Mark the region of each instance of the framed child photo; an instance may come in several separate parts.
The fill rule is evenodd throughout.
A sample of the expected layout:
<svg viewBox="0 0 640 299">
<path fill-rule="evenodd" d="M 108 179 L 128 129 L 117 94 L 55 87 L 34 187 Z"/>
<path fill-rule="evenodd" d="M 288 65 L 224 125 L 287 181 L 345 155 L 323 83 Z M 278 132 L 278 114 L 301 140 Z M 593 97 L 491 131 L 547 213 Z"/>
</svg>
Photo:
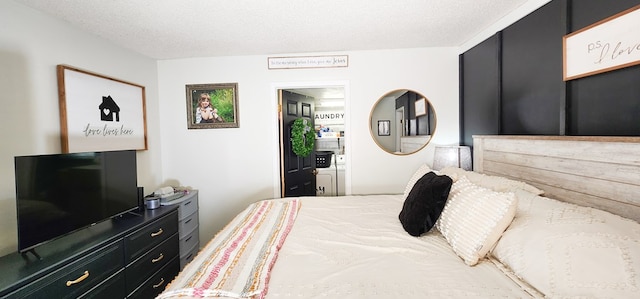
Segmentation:
<svg viewBox="0 0 640 299">
<path fill-rule="evenodd" d="M 186 98 L 188 129 L 234 128 L 239 128 L 238 99 L 237 83 L 217 83 L 215 84 L 198 84 L 186 85 Z"/>
</svg>

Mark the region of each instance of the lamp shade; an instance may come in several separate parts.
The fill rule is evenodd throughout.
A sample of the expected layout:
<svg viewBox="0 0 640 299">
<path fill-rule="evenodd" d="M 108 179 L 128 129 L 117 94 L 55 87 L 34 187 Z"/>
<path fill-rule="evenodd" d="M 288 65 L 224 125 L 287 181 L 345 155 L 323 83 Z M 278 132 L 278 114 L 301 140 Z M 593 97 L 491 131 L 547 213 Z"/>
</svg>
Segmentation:
<svg viewBox="0 0 640 299">
<path fill-rule="evenodd" d="M 433 170 L 440 170 L 446 167 L 456 167 L 461 168 L 465 170 L 472 170 L 472 163 L 471 152 L 470 147 L 466 146 L 436 146 L 434 155 Z"/>
</svg>

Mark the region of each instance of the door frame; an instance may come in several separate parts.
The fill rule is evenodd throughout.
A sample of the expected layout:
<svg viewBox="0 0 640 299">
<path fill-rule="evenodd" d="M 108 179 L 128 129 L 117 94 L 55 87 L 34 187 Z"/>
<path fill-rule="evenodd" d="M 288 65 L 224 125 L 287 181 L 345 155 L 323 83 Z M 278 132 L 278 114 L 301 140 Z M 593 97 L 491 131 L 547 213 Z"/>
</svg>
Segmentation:
<svg viewBox="0 0 640 299">
<path fill-rule="evenodd" d="M 402 138 L 403 136 L 404 138 L 404 129 L 405 119 L 404 114 L 405 116 L 404 106 L 401 107 L 396 109 L 395 116 L 394 125 L 395 123 L 395 135 L 396 133 L 395 140 L 395 151 L 398 152 L 402 152 L 403 149 L 401 148 L 402 142 L 401 144 Z"/>
<path fill-rule="evenodd" d="M 345 144 L 345 195 L 351 195 L 351 143 L 350 132 L 352 132 L 350 122 L 350 94 L 348 81 L 309 81 L 307 82 L 276 82 L 271 84 L 271 98 L 272 106 L 271 110 L 274 115 L 272 125 L 272 156 L 275 157 L 272 164 L 273 170 L 273 198 L 281 198 L 281 192 L 282 188 L 281 181 L 281 171 L 280 173 L 281 163 L 279 118 L 280 116 L 278 90 L 285 89 L 314 88 L 343 87 L 345 95 L 344 99 L 345 103 L 344 107 L 345 111 L 344 124 L 346 133 L 344 138 Z"/>
</svg>

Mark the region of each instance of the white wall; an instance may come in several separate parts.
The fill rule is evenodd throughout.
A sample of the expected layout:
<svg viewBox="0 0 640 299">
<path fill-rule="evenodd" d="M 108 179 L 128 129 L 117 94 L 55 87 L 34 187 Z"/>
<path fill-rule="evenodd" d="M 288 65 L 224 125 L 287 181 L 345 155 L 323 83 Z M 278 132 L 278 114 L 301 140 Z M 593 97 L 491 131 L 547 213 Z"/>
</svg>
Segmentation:
<svg viewBox="0 0 640 299">
<path fill-rule="evenodd" d="M 61 153 L 56 64 L 65 64 L 142 85 L 146 87 L 146 99 L 149 151 L 138 152 L 138 185 L 151 189 L 157 187 L 161 183 L 160 144 L 158 118 L 157 68 L 156 61 L 123 49 L 97 37 L 89 35 L 80 30 L 12 1 L 0 1 L 0 114 L 0 218 L 0 256 L 17 250 L 14 167 L 14 156 L 23 155 Z"/>
<path fill-rule="evenodd" d="M 190 59 L 160 61 L 158 65 L 163 161 L 163 176 L 167 181 L 200 190 L 200 206 L 201 240 L 207 240 L 247 204 L 279 194 L 277 180 L 278 138 L 275 87 L 288 83 L 305 84 L 305 82 L 346 82 L 348 86 L 346 98 L 347 124 L 347 181 L 353 194 L 392 193 L 402 192 L 408 179 L 421 163 L 431 163 L 434 144 L 458 144 L 458 58 L 456 48 L 430 48 L 397 50 L 346 52 L 329 54 L 350 55 L 348 68 L 269 70 L 267 66 L 267 56 L 252 56 Z M 434 106 L 438 120 L 433 142 L 425 149 L 416 154 L 407 156 L 394 156 L 380 149 L 371 138 L 369 130 L 369 113 L 375 102 L 383 95 L 392 90 L 405 88 L 414 90 L 426 96 Z M 185 84 L 227 83 L 238 82 L 240 128 L 187 130 Z M 303 55 L 322 55 L 327 53 L 311 53 Z"/>
</svg>

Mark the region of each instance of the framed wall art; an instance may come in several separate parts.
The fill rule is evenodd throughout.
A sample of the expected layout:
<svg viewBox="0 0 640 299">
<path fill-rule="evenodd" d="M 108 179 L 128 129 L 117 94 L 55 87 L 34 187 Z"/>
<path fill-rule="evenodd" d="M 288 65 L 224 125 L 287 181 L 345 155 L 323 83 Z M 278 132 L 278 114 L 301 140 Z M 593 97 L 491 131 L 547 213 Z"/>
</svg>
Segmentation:
<svg viewBox="0 0 640 299">
<path fill-rule="evenodd" d="M 378 136 L 390 136 L 390 120 L 378 120 Z"/>
<path fill-rule="evenodd" d="M 427 105 L 426 100 L 425 98 L 421 98 L 417 100 L 416 100 L 414 104 L 415 114 L 416 117 L 424 115 L 427 113 Z"/>
<path fill-rule="evenodd" d="M 272 70 L 277 69 L 295 69 L 318 68 L 325 68 L 348 67 L 348 62 L 349 58 L 348 55 L 330 55 L 326 56 L 308 56 L 286 57 L 268 57 L 268 69 Z"/>
<path fill-rule="evenodd" d="M 188 129 L 232 128 L 238 128 L 239 124 L 237 83 L 218 83 L 216 84 L 200 84 L 186 85 L 186 97 Z"/>
<path fill-rule="evenodd" d="M 117 150 L 147 150 L 147 141 L 145 87 L 140 85 L 124 81 L 65 65 L 57 65 L 57 71 L 61 133 L 62 153 Z"/>
<path fill-rule="evenodd" d="M 567 81 L 640 64 L 640 43 L 637 32 L 640 25 L 640 4 L 629 9 L 584 28 L 563 36 L 563 80 Z"/>
</svg>

